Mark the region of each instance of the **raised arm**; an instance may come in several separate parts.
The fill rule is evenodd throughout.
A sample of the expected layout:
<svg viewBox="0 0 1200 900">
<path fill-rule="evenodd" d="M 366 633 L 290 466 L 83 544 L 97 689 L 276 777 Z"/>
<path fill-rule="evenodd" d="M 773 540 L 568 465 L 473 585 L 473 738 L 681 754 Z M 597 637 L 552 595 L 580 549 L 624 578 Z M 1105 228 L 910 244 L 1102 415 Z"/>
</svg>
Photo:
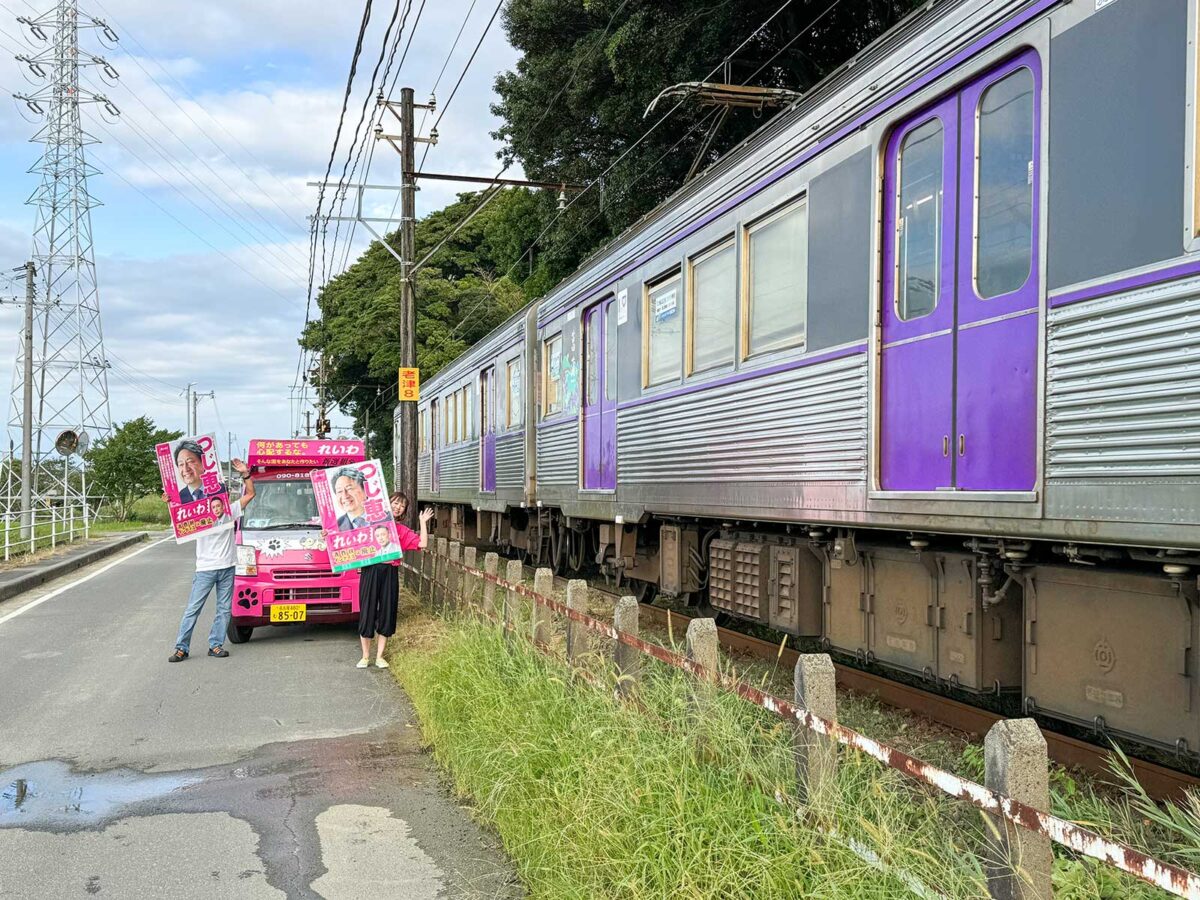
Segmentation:
<svg viewBox="0 0 1200 900">
<path fill-rule="evenodd" d="M 248 466 L 241 459 L 233 459 L 231 462 L 231 467 L 238 472 L 242 479 L 243 483 L 243 492 L 240 499 L 241 508 L 244 514 L 246 508 L 255 496 L 255 488 L 252 474 Z"/>
<path fill-rule="evenodd" d="M 419 512 L 419 549 L 426 549 L 428 542 L 428 524 L 434 514 L 433 508 L 427 507 Z"/>
</svg>

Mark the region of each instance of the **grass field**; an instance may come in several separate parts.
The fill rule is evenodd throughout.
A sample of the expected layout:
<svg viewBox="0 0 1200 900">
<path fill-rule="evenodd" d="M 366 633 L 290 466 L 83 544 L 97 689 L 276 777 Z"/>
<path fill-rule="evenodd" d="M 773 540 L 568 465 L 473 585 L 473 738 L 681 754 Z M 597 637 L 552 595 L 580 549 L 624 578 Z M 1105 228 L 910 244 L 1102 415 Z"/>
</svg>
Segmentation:
<svg viewBox="0 0 1200 900">
<path fill-rule="evenodd" d="M 410 610 L 393 648 L 394 668 L 420 715 L 424 737 L 480 818 L 496 829 L 532 898 L 784 898 L 883 898 L 915 896 L 921 885 L 945 897 L 986 897 L 978 853 L 987 826 L 976 810 L 923 788 L 857 754 L 843 754 L 836 789 L 819 804 L 800 810 L 791 753 L 791 731 L 784 723 L 728 695 L 697 690 L 687 677 L 659 666 L 649 670 L 639 693 L 643 709 L 613 701 L 607 693 L 571 680 L 564 667 L 518 641 L 511 651 L 491 626 L 434 619 Z M 1153 821 L 1152 811 L 1098 792 L 1069 773 L 1056 771 L 1052 778 L 1054 811 L 1178 862 L 1195 864 L 1197 811 L 1175 811 L 1177 821 Z M 1103 866 L 1062 853 L 1056 857 L 1054 879 L 1058 898 L 1155 898 L 1167 895 Z M 841 720 L 885 741 L 892 736 L 877 729 L 907 727 L 865 701 L 843 707 Z M 974 744 L 935 761 L 980 778 L 983 755 Z M 872 866 L 855 849 L 877 856 Z M 950 752 L 939 743 L 932 756 Z"/>
</svg>

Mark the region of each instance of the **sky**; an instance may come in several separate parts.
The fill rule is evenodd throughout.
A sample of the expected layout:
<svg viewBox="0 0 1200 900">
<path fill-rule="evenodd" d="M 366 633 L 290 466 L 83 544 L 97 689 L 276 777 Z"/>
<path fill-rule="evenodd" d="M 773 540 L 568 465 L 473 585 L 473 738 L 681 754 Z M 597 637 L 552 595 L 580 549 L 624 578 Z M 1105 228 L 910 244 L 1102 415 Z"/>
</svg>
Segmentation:
<svg viewBox="0 0 1200 900">
<path fill-rule="evenodd" d="M 308 271 L 308 220 L 318 200 L 316 188 L 328 161 L 363 10 L 362 0 L 80 0 L 81 22 L 92 16 L 106 21 L 120 39 L 114 46 L 96 29 L 80 29 L 81 58 L 102 55 L 120 75 L 114 82 L 96 65 L 86 67 L 81 86 L 107 96 L 121 113 L 116 119 L 94 104 L 83 107 L 84 130 L 99 142 L 86 148 L 88 162 L 99 171 L 89 179 L 89 191 L 100 204 L 91 214 L 113 424 L 148 414 L 160 427 L 185 428 L 185 386 L 216 396 L 199 401 L 199 432 L 233 433 L 236 452 L 252 437 L 290 437 L 299 407 L 291 398 L 299 357 L 297 339 L 305 319 Z M 426 4 L 412 32 L 420 0 L 414 0 L 400 49 L 415 35 L 395 85 L 413 87 L 420 103 L 435 89 L 442 117 L 426 170 L 492 176 L 499 168 L 491 132 L 500 124 L 489 112 L 495 75 L 516 65 L 497 16 L 448 108 L 447 99 L 497 6 L 492 1 L 447 0 Z M 16 19 L 49 10 L 51 0 L 0 0 L 0 274 L 20 266 L 31 254 L 35 210 L 26 203 L 40 182 L 31 172 L 42 146 L 29 141 L 40 122 L 12 93 L 33 93 L 41 86 L 14 56 L 43 50 Z M 356 125 L 396 2 L 375 0 L 331 178 L 339 176 Z M 325 246 L 330 276 L 368 247 L 369 233 L 331 225 Z M 12 302 L 0 304 L 0 384 L 11 385 L 22 313 Z M 370 161 L 370 184 L 399 184 L 399 156 L 381 143 Z M 446 205 L 463 186 L 426 181 L 417 193 L 418 216 Z M 377 215 L 393 215 L 396 191 L 369 192 L 369 208 Z M 334 411 L 334 435 L 350 435 L 350 419 Z M 0 297 L 10 297 L 19 286 L 0 281 Z"/>
</svg>

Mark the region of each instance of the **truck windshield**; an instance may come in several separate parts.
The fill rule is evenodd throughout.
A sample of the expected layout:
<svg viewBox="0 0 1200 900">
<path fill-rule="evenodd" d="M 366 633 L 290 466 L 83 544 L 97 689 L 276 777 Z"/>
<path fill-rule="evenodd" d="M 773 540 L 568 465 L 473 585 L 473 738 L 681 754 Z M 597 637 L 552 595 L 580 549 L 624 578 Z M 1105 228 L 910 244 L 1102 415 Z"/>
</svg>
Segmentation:
<svg viewBox="0 0 1200 900">
<path fill-rule="evenodd" d="M 243 527 L 249 529 L 260 529 L 294 527 L 319 527 L 319 515 L 312 484 L 307 478 L 284 480 L 264 480 L 256 482 L 256 495 L 243 520 Z"/>
</svg>

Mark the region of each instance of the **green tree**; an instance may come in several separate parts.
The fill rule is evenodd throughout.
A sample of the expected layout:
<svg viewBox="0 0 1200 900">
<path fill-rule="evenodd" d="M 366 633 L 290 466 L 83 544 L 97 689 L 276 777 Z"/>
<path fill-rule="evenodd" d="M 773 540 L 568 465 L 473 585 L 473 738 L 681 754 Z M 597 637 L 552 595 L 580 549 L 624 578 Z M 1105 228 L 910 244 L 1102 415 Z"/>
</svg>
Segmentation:
<svg viewBox="0 0 1200 900">
<path fill-rule="evenodd" d="M 423 218 L 416 226 L 415 254 L 418 261 L 433 253 L 416 277 L 418 363 L 424 381 L 433 377 L 441 368 L 521 308 L 528 299 L 519 282 L 521 257 L 539 227 L 534 194 L 525 190 L 504 190 L 465 226 L 453 231 L 478 203 L 479 194 L 465 193 L 454 203 Z M 377 456 L 390 466 L 397 371 L 400 362 L 399 317 L 401 283 L 398 263 L 378 240 L 343 273 L 329 282 L 316 297 L 322 317 L 311 322 L 301 337 L 301 346 L 326 354 L 328 391 L 331 401 L 346 397 L 340 407 L 354 418 L 357 432 L 371 431 L 368 456 Z M 398 249 L 398 234 L 387 238 Z"/>
<path fill-rule="evenodd" d="M 541 243 L 539 262 L 551 284 L 570 273 L 601 241 L 621 231 L 680 187 L 718 113 L 689 99 L 639 144 L 646 131 L 679 101 L 664 99 L 646 119 L 642 115 L 661 90 L 682 82 L 706 80 L 807 90 L 918 6 L 918 0 L 866 0 L 831 5 L 830 0 L 795 0 L 756 35 L 756 30 L 780 8 L 779 0 L 733 0 L 719 4 L 703 0 L 510 0 L 503 15 L 509 41 L 522 54 L 514 70 L 500 75 L 494 84 L 500 99 L 492 109 L 504 122 L 493 135 L 506 143 L 505 157 L 521 162 L 529 178 L 587 184 L 617 163 L 605 177 L 603 190 L 593 189 L 560 218 Z M 771 113 L 742 110 L 728 114 L 703 159 L 710 163 L 759 128 Z M 555 212 L 553 196 L 538 197 L 542 220 L 550 222 Z M 721 61 L 749 38 L 723 71 Z"/>
<path fill-rule="evenodd" d="M 116 428 L 109 437 L 98 440 L 86 451 L 85 460 L 88 466 L 89 490 L 104 496 L 114 505 L 121 520 L 127 520 L 134 501 L 161 490 L 161 480 L 155 452 L 155 445 L 181 437 L 181 432 L 158 429 L 149 417 L 143 416 L 124 423 Z"/>
</svg>

